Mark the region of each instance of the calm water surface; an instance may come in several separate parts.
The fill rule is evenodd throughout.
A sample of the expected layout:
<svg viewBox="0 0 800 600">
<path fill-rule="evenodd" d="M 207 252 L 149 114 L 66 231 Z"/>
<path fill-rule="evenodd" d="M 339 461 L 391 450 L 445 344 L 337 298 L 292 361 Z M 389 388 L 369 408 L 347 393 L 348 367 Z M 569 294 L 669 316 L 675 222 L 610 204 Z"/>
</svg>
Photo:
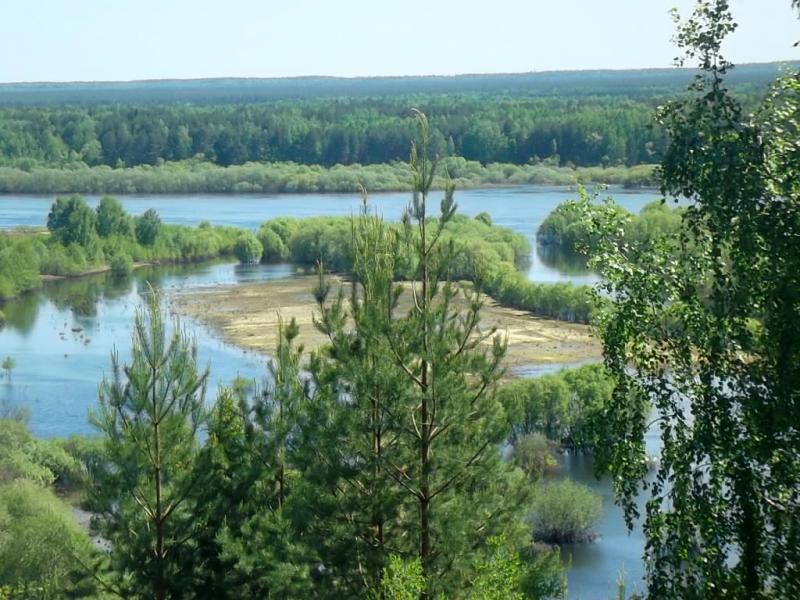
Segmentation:
<svg viewBox="0 0 800 600">
<path fill-rule="evenodd" d="M 149 208 L 155 208 L 165 222 L 194 226 L 205 219 L 213 223 L 256 229 L 266 220 L 281 216 L 297 217 L 350 215 L 358 212 L 362 201 L 358 194 L 281 194 L 277 195 L 241 195 L 117 196 L 130 213 L 140 214 Z M 578 197 L 576 192 L 565 187 L 525 186 L 504 188 L 455 191 L 460 213 L 472 216 L 488 211 L 494 223 L 511 229 L 527 237 L 535 249 L 535 233 L 543 219 L 561 202 Z M 0 229 L 21 226 L 44 226 L 54 196 L 1 196 L 0 201 Z M 577 283 L 588 283 L 596 281 L 595 275 L 562 259 L 559 264 L 557 256 L 549 258 L 536 249 L 531 258 L 529 275 L 532 280 L 543 282 L 567 281 Z M 410 199 L 409 193 L 383 193 L 370 196 L 369 203 L 388 220 L 398 220 Z M 606 194 L 613 195 L 618 204 L 636 213 L 647 203 L 659 198 L 655 190 L 630 191 L 619 188 L 609 188 Z M 429 210 L 437 211 L 441 193 L 433 193 Z M 92 206 L 99 202 L 99 196 L 86 196 Z"/>
<path fill-rule="evenodd" d="M 96 403 L 98 382 L 110 371 L 110 352 L 117 347 L 122 361 L 128 359 L 133 316 L 150 281 L 156 289 L 170 291 L 288 277 L 294 272 L 290 265 L 238 266 L 224 262 L 136 270 L 134 277 L 122 283 L 104 275 L 47 283 L 41 290 L 1 306 L 9 323 L 0 333 L 0 356 L 13 356 L 17 363 L 10 382 L 0 382 L 0 401 L 31 408 L 30 426 L 36 435 L 47 437 L 92 432 L 86 416 Z M 120 196 L 126 210 L 136 215 L 154 207 L 165 222 L 194 226 L 202 220 L 254 229 L 267 219 L 283 216 L 351 215 L 359 210 L 361 200 L 358 194 Z M 595 600 L 613 597 L 617 573 L 624 568 L 630 589 L 641 587 L 643 538 L 639 529 L 628 535 L 620 510 L 614 505 L 609 481 L 594 479 L 590 457 L 564 457 L 563 474 L 592 487 L 603 496 L 604 510 L 596 543 L 565 547 L 561 552 L 573 562 L 569 574 L 570 597 Z M 576 192 L 563 188 L 534 186 L 514 188 L 456 191 L 460 212 L 472 216 L 485 211 L 492 215 L 493 222 L 527 236 L 534 249 L 528 276 L 536 282 L 592 283 L 597 276 L 572 263 L 543 255 L 535 246 L 535 231 L 546 215 L 562 201 L 576 197 Z M 198 342 L 200 363 L 211 365 L 211 382 L 207 397 L 213 400 L 216 388 L 238 376 L 261 380 L 265 374 L 265 357 L 226 344 L 199 323 L 183 321 Z M 0 196 L 0 228 L 44 225 L 53 197 Z M 373 194 L 369 203 L 389 220 L 397 220 L 410 199 L 407 193 Z M 656 191 L 633 192 L 610 189 L 618 204 L 637 213 L 646 203 L 658 198 Z M 519 373 L 524 376 L 535 376 L 556 370 L 561 365 L 532 366 Z M 433 194 L 434 209 L 442 194 Z M 87 198 L 93 206 L 100 197 Z"/>
</svg>

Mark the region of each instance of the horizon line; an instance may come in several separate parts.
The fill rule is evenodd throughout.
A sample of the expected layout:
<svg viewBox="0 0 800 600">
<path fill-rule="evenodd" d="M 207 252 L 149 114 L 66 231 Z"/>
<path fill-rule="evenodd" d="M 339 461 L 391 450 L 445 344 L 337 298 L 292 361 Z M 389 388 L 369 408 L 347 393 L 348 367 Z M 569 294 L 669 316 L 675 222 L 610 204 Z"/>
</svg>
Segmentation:
<svg viewBox="0 0 800 600">
<path fill-rule="evenodd" d="M 339 80 L 346 81 L 370 79 L 410 79 L 414 78 L 425 79 L 450 79 L 462 77 L 542 75 L 561 73 L 583 73 L 680 70 L 689 71 L 698 69 L 698 67 L 672 65 L 667 66 L 573 69 L 552 69 L 524 71 L 470 72 L 451 74 L 376 75 L 355 75 L 351 76 L 335 75 L 299 75 L 277 76 L 226 76 L 145 78 L 141 79 L 57 80 L 0 81 L 0 86 L 23 85 L 85 85 L 190 82 L 213 81 L 244 81 Z M 800 58 L 768 61 L 759 61 L 735 63 L 733 68 L 743 66 L 776 65 L 800 63 Z"/>
</svg>

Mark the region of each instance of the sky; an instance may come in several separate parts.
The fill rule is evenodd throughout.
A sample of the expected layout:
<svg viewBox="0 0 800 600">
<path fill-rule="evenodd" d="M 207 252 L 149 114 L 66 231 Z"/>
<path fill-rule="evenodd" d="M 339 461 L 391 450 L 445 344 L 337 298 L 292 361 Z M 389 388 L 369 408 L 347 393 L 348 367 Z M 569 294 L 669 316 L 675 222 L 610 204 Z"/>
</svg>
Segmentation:
<svg viewBox="0 0 800 600">
<path fill-rule="evenodd" d="M 88 81 L 210 77 L 361 76 L 515 72 L 670 66 L 677 52 L 671 40 L 675 28 L 668 10 L 673 7 L 688 15 L 694 0 L 153 0 L 0 0 L 0 81 Z M 800 23 L 787 0 L 731 0 L 734 16 L 741 26 L 726 45 L 726 56 L 737 63 L 800 59 L 800 49 L 792 46 L 800 37 Z"/>
</svg>

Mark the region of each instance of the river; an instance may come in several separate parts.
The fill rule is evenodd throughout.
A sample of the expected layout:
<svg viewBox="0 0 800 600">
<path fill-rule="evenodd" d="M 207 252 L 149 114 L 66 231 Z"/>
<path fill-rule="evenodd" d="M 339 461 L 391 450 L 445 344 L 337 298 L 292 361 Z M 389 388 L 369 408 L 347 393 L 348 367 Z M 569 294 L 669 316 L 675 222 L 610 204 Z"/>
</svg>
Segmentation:
<svg viewBox="0 0 800 600">
<path fill-rule="evenodd" d="M 111 371 L 110 352 L 116 348 L 124 361 L 128 357 L 133 317 L 147 283 L 166 292 L 204 286 L 230 284 L 288 277 L 295 271 L 290 265 L 263 265 L 243 266 L 222 262 L 140 269 L 131 279 L 121 283 L 106 275 L 46 283 L 42 289 L 0 306 L 9 322 L 0 333 L 0 357 L 13 356 L 17 363 L 10 381 L 0 382 L 0 402 L 29 407 L 31 413 L 30 426 L 34 434 L 45 437 L 92 433 L 87 416 L 96 403 L 98 382 Z M 294 195 L 238 195 L 118 196 L 127 211 L 137 215 L 153 207 L 167 223 L 195 225 L 202 221 L 255 229 L 264 221 L 279 216 L 299 217 L 355 214 L 362 203 L 358 194 L 298 194 Z M 618 572 L 624 568 L 629 590 L 641 589 L 643 537 L 639 529 L 627 534 L 620 509 L 614 505 L 609 482 L 593 478 L 590 457 L 564 457 L 563 475 L 590 486 L 603 495 L 604 507 L 596 542 L 563 549 L 565 558 L 571 557 L 572 567 L 569 572 L 570 597 L 593 600 L 613 597 Z M 456 191 L 459 212 L 472 216 L 487 211 L 495 224 L 508 227 L 530 239 L 533 248 L 528 275 L 534 282 L 594 283 L 597 276 L 572 263 L 547 260 L 536 249 L 535 232 L 542 220 L 558 204 L 577 195 L 574 190 L 541 186 Z M 239 376 L 260 380 L 265 376 L 265 357 L 226 344 L 202 325 L 184 319 L 184 325 L 198 342 L 200 363 L 212 369 L 207 398 L 213 399 L 217 387 Z M 4 196 L 0 198 L 0 229 L 21 226 L 42 227 L 54 197 Z M 409 201 L 408 193 L 373 194 L 369 204 L 388 220 L 398 220 Z M 655 191 L 608 190 L 619 204 L 635 213 L 659 195 Z M 531 370 L 531 376 L 557 369 L 559 365 Z M 441 194 L 433 194 L 432 210 L 436 210 Z M 86 201 L 95 206 L 100 198 L 89 196 Z"/>
</svg>

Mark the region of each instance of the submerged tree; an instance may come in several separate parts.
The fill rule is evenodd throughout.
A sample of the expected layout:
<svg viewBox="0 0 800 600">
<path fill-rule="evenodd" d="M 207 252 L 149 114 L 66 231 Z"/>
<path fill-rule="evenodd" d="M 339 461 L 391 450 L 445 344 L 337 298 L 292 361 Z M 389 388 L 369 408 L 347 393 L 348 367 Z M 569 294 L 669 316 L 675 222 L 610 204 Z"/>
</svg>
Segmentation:
<svg viewBox="0 0 800 600">
<path fill-rule="evenodd" d="M 107 466 L 97 474 L 96 503 L 101 507 L 100 532 L 111 542 L 110 558 L 115 581 L 112 588 L 126 597 L 183 598 L 184 574 L 179 563 L 181 547 L 192 544 L 194 512 L 192 496 L 202 476 L 193 467 L 198 451 L 198 430 L 205 418 L 204 397 L 208 371 L 198 371 L 195 343 L 187 337 L 176 320 L 169 333 L 155 293 L 151 291 L 146 307 L 137 311 L 134 326 L 131 363 L 122 365 L 116 352 L 112 354 L 112 378 L 101 383 L 98 410 L 92 421 L 104 435 Z"/>
<path fill-rule="evenodd" d="M 689 98 L 665 106 L 658 115 L 671 140 L 662 165 L 663 193 L 685 197 L 693 201 L 683 214 L 681 235 L 641 245 L 613 244 L 618 221 L 596 219 L 602 242 L 597 261 L 605 277 L 603 292 L 615 301 L 599 320 L 607 366 L 616 379 L 616 388 L 605 414 L 609 432 L 606 457 L 629 521 L 637 514 L 635 497 L 643 486 L 651 493 L 644 521 L 649 592 L 651 598 L 786 598 L 800 595 L 800 358 L 800 157 L 797 140 L 800 129 L 800 78 L 796 72 L 780 79 L 755 114 L 748 117 L 725 87 L 725 76 L 732 66 L 719 54 L 722 41 L 735 27 L 726 0 L 700 1 L 692 18 L 680 26 L 677 40 L 689 58 L 698 58 L 702 71 L 691 86 Z M 650 426 L 657 427 L 663 447 L 655 479 L 647 484 L 644 434 Z"/>
<path fill-rule="evenodd" d="M 11 375 L 13 370 L 16 366 L 16 362 L 14 358 L 10 356 L 6 356 L 3 360 L 0 366 L 5 372 L 7 380 L 10 382 L 11 380 Z"/>
</svg>

